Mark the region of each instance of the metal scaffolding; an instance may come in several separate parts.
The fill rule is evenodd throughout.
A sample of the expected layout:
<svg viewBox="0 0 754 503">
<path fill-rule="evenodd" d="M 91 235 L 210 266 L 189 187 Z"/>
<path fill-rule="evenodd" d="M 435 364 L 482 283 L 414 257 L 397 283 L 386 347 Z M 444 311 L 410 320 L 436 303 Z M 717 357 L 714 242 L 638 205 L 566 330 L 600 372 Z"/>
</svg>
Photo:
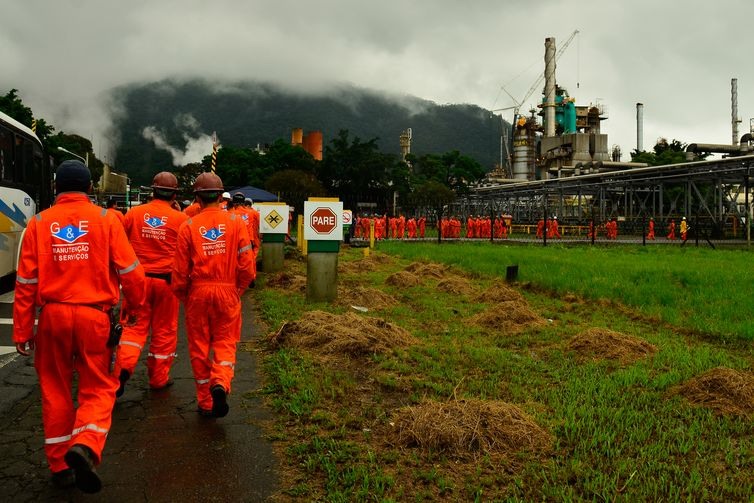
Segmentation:
<svg viewBox="0 0 754 503">
<path fill-rule="evenodd" d="M 754 154 L 721 159 L 590 174 L 545 180 L 480 187 L 475 188 L 468 197 L 458 201 L 448 212 L 463 215 L 474 214 L 509 213 L 517 223 L 534 223 L 544 215 L 557 215 L 560 220 L 580 226 L 592 220 L 601 222 L 615 218 L 622 222 L 626 231 L 639 233 L 650 217 L 660 221 L 692 215 L 712 238 L 736 237 L 749 239 L 749 221 L 746 209 L 750 208 L 749 187 L 751 170 L 754 166 Z"/>
</svg>

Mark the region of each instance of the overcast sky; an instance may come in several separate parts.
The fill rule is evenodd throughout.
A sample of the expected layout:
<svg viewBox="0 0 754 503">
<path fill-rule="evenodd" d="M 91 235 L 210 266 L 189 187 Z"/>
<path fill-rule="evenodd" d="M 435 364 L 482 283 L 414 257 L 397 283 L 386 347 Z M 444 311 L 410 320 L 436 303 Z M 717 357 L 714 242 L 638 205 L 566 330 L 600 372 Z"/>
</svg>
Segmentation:
<svg viewBox="0 0 754 503">
<path fill-rule="evenodd" d="M 107 156 L 108 141 L 103 134 L 110 116 L 101 99 L 113 86 L 178 76 L 271 81 L 310 91 L 326 91 L 329 83 L 346 82 L 365 88 L 415 96 L 441 103 L 472 103 L 492 110 L 515 104 L 501 89 L 502 85 L 519 101 L 544 70 L 544 38 L 553 36 L 559 49 L 575 29 L 580 31 L 558 62 L 557 80 L 581 106 L 600 101 L 610 116 L 601 129 L 609 135 L 609 144 L 622 146 L 624 161 L 636 146 L 636 102 L 644 103 L 644 148 L 649 151 L 659 136 L 688 142 L 731 143 L 731 78 L 738 78 L 739 137 L 750 129 L 749 119 L 754 117 L 754 67 L 751 56 L 754 43 L 754 0 L 524 0 L 318 0 L 113 1 L 109 0 L 0 0 L 0 94 L 17 87 L 25 103 L 59 129 L 94 139 L 95 153 Z M 541 95 L 538 89 L 522 108 L 527 110 Z M 504 111 L 507 121 L 513 112 Z"/>
</svg>

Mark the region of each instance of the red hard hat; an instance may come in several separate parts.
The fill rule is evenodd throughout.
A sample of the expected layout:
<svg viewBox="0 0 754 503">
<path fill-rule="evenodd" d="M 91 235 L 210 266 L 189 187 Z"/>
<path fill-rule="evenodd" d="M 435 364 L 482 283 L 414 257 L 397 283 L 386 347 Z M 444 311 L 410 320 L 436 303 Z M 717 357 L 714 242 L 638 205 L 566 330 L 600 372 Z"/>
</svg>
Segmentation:
<svg viewBox="0 0 754 503">
<path fill-rule="evenodd" d="M 178 181 L 175 175 L 170 172 L 164 171 L 156 174 L 153 179 L 152 188 L 162 189 L 169 190 L 178 190 Z"/>
<path fill-rule="evenodd" d="M 217 191 L 222 192 L 224 189 L 222 180 L 215 173 L 209 172 L 203 172 L 196 179 L 193 186 L 194 192 L 210 192 Z"/>
</svg>

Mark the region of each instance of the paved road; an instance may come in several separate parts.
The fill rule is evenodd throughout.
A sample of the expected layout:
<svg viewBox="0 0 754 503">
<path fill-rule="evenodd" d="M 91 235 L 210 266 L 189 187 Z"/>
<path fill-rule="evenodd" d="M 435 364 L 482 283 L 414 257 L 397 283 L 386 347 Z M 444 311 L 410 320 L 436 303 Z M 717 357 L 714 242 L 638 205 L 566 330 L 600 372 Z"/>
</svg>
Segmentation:
<svg viewBox="0 0 754 503">
<path fill-rule="evenodd" d="M 229 416 L 218 420 L 202 418 L 197 413 L 182 316 L 179 333 L 178 359 L 172 373 L 176 384 L 165 391 L 150 391 L 146 381 L 146 371 L 142 361 L 115 409 L 113 422 L 99 472 L 104 484 L 103 490 L 95 496 L 84 495 L 76 490 L 57 490 L 51 486 L 42 448 L 43 438 L 39 392 L 31 359 L 13 357 L 0 370 L 0 501 L 17 501 L 200 502 L 210 501 L 243 502 L 266 501 L 277 488 L 277 466 L 271 445 L 263 436 L 259 425 L 268 418 L 259 399 L 247 395 L 260 387 L 256 372 L 257 357 L 242 343 L 239 351 Z M 244 296 L 244 323 L 242 341 L 249 341 L 258 336 L 251 307 L 251 293 Z M 10 346 L 10 326 L 0 324 L 0 348 Z M 10 305 L 0 303 L 0 319 L 10 312 Z M 9 356 L 0 356 L 0 362 L 9 360 Z"/>
</svg>

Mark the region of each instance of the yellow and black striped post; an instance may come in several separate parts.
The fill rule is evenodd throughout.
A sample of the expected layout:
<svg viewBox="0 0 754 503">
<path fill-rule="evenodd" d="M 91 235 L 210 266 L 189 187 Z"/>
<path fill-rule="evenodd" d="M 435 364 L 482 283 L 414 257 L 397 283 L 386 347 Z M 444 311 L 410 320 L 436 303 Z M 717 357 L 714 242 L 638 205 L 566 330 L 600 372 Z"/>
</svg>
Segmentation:
<svg viewBox="0 0 754 503">
<path fill-rule="evenodd" d="M 217 155 L 217 137 L 216 132 L 213 132 L 212 139 L 213 149 L 212 153 L 211 166 L 211 170 L 213 173 L 216 171 Z"/>
<path fill-rule="evenodd" d="M 33 133 L 36 133 L 37 124 L 37 120 L 36 119 L 32 119 L 31 129 Z"/>
</svg>

